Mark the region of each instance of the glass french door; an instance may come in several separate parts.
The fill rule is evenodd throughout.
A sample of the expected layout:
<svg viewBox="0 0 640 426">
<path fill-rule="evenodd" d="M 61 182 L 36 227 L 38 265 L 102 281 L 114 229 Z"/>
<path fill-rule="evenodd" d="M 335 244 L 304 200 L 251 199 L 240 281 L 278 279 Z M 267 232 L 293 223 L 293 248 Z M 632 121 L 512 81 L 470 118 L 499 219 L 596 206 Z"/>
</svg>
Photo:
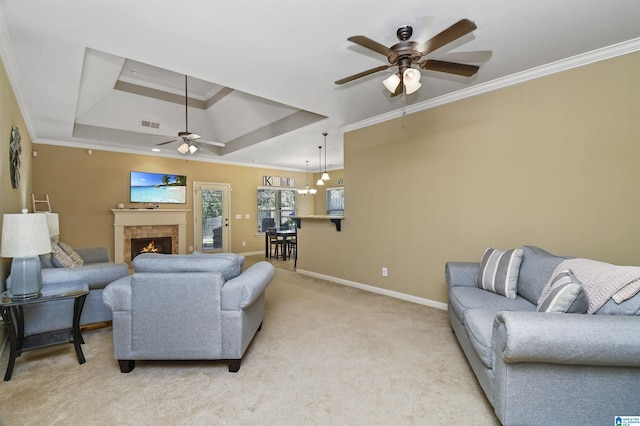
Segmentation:
<svg viewBox="0 0 640 426">
<path fill-rule="evenodd" d="M 230 252 L 230 225 L 229 216 L 230 208 L 229 203 L 230 185 L 217 183 L 194 182 L 194 240 L 195 246 L 193 250 L 203 252 Z"/>
</svg>

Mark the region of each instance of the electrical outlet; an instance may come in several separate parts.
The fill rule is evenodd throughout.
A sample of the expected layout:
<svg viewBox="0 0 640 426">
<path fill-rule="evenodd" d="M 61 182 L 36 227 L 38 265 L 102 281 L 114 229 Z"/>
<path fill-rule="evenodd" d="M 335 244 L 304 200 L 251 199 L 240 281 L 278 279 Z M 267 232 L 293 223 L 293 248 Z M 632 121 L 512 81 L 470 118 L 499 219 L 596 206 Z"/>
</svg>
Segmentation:
<svg viewBox="0 0 640 426">
<path fill-rule="evenodd" d="M 381 270 L 382 276 L 386 277 L 388 275 L 388 271 L 386 267 L 382 267 L 382 272 Z"/>
<path fill-rule="evenodd" d="M 242 241 L 242 246 L 245 247 L 246 245 L 246 241 Z"/>
</svg>

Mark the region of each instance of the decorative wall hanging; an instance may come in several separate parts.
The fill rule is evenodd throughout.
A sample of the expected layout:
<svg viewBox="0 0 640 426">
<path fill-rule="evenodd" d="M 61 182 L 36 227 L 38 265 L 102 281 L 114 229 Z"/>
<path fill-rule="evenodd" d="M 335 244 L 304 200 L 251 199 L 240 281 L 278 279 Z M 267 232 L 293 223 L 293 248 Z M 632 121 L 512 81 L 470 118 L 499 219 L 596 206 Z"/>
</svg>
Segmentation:
<svg viewBox="0 0 640 426">
<path fill-rule="evenodd" d="M 20 155 L 22 150 L 21 147 L 21 136 L 17 127 L 13 126 L 11 131 L 10 150 L 10 164 L 11 182 L 13 188 L 18 188 L 20 180 Z"/>
</svg>

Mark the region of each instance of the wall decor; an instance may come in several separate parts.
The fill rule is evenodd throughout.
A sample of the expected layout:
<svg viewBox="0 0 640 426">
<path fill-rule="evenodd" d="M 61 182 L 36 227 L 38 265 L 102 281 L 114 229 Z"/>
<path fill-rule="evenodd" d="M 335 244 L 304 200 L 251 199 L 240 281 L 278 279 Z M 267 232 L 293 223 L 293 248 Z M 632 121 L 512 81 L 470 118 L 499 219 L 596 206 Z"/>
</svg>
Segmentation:
<svg viewBox="0 0 640 426">
<path fill-rule="evenodd" d="M 10 164 L 11 182 L 13 188 L 18 188 L 20 180 L 20 155 L 22 150 L 21 145 L 21 136 L 18 127 L 12 125 L 10 144 Z"/>
<path fill-rule="evenodd" d="M 267 176 L 263 176 L 263 186 L 287 187 L 295 187 L 295 182 L 294 178 L 287 177 Z"/>
<path fill-rule="evenodd" d="M 186 204 L 187 188 L 187 176 L 162 173 L 155 173 L 130 171 L 130 203 L 146 203 L 150 205 L 146 208 L 159 208 L 154 206 L 159 203 L 182 204 Z"/>
</svg>

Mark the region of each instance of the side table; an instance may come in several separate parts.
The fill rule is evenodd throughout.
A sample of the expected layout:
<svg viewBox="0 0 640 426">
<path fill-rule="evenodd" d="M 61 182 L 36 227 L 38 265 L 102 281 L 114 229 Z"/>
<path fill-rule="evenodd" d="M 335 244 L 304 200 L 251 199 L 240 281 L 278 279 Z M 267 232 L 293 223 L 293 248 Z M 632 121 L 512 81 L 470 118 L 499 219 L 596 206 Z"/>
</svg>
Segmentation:
<svg viewBox="0 0 640 426">
<path fill-rule="evenodd" d="M 86 362 L 81 348 L 82 338 L 80 330 L 80 318 L 85 300 L 89 290 L 87 282 L 74 281 L 65 283 L 53 284 L 44 287 L 40 296 L 28 299 L 19 299 L 11 297 L 6 291 L 0 294 L 0 312 L 9 334 L 10 350 L 10 355 L 4 379 L 5 382 L 11 379 L 16 357 L 21 355 L 25 351 L 65 343 L 73 342 L 79 365 Z M 24 336 L 24 321 L 23 306 L 28 304 L 43 303 L 57 300 L 74 298 L 73 319 L 70 328 L 33 335 Z"/>
</svg>

